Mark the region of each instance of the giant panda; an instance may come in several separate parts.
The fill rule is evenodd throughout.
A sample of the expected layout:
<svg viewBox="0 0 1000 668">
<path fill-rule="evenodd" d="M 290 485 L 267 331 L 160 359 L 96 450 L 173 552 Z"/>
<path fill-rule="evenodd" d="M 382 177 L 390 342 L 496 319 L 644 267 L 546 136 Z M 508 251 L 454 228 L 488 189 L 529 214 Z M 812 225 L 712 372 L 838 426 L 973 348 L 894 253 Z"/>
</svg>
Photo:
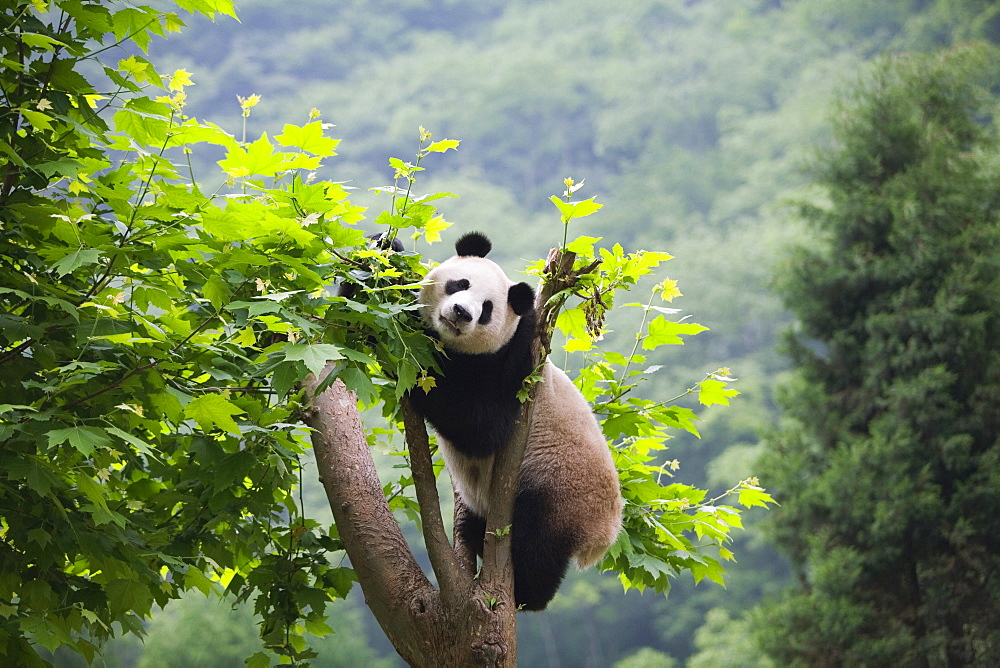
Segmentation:
<svg viewBox="0 0 1000 668">
<path fill-rule="evenodd" d="M 420 294 L 420 316 L 429 333 L 439 340 L 444 353 L 439 358 L 440 373 L 435 373 L 435 386 L 426 392 L 415 388 L 410 397 L 411 404 L 437 431 L 439 447 L 455 488 L 469 510 L 455 532 L 482 557 L 495 454 L 507 444 L 521 405 L 516 395 L 533 368 L 530 346 L 535 327 L 534 292 L 527 283 L 513 283 L 496 263 L 485 258 L 493 246 L 481 233 L 468 233 L 455 243 L 456 255 L 428 272 Z M 543 610 L 554 596 L 573 557 L 581 569 L 595 564 L 616 540 L 621 528 L 622 502 L 617 473 L 604 438 L 588 403 L 562 370 L 547 361 L 543 367 L 516 492 L 511 530 L 515 604 L 522 610 Z"/>
</svg>

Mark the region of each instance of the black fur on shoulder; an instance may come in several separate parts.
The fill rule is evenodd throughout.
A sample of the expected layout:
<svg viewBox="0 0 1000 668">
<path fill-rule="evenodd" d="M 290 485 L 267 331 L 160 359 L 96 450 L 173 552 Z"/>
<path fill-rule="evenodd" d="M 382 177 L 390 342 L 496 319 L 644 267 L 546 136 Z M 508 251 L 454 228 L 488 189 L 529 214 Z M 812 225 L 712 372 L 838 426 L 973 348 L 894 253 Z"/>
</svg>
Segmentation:
<svg viewBox="0 0 1000 668">
<path fill-rule="evenodd" d="M 486 257 L 492 249 L 492 245 L 490 241 L 484 234 L 477 232 L 471 232 L 464 235 L 457 240 L 455 246 L 457 256 L 467 256 Z"/>
<path fill-rule="evenodd" d="M 531 341 L 535 331 L 535 314 L 533 309 L 522 314 L 512 339 L 495 353 L 471 355 L 449 350 L 446 355 L 439 358 L 440 373 L 434 372 L 436 385 L 427 393 L 417 387 L 410 394 L 411 404 L 434 428 L 438 433 L 452 443 L 457 450 L 468 457 L 481 458 L 494 454 L 506 445 L 521 406 L 516 396 L 532 369 Z"/>
</svg>

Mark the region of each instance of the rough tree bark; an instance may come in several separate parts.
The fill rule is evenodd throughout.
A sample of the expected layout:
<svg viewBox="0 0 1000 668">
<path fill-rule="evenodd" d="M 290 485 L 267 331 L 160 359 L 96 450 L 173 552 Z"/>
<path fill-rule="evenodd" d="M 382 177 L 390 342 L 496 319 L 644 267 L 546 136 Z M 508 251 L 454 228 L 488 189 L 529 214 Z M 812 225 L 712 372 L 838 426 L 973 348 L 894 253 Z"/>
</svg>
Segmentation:
<svg viewBox="0 0 1000 668">
<path fill-rule="evenodd" d="M 358 413 L 356 396 L 338 379 L 316 396 L 321 379 L 310 377 L 305 385 L 312 402 L 303 419 L 313 428 L 313 443 L 320 475 L 341 537 L 370 609 L 401 657 L 413 666 L 516 666 L 516 625 L 509 534 L 518 471 L 524 454 L 532 406 L 531 399 L 524 404 L 507 447 L 497 460 L 491 491 L 492 500 L 481 571 L 475 578 L 475 559 L 466 545 L 451 546 L 444 529 L 424 422 L 403 399 L 402 410 L 407 443 L 428 554 L 439 585 L 436 589 L 417 564 L 385 499 Z M 539 317 L 533 344 L 536 365 L 548 355 L 551 327 L 563 298 L 552 298 L 594 267 L 572 271 L 575 255 L 554 250 L 549 253 L 543 284 L 535 302 Z M 455 512 L 464 512 L 460 503 Z"/>
</svg>

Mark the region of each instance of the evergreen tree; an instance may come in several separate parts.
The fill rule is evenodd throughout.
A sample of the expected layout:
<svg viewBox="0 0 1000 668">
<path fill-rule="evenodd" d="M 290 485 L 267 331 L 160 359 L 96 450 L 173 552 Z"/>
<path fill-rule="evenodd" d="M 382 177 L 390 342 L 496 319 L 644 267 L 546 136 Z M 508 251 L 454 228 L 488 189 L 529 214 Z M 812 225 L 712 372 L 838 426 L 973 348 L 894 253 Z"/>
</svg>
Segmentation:
<svg viewBox="0 0 1000 668">
<path fill-rule="evenodd" d="M 989 115 L 997 54 L 986 47 L 965 47 L 935 56 L 887 58 L 837 109 L 833 147 L 817 161 L 817 180 L 829 196 L 826 206 L 804 207 L 803 217 L 817 228 L 819 241 L 793 253 L 779 275 L 778 287 L 799 323 L 788 345 L 797 373 L 783 394 L 786 422 L 770 439 L 763 470 L 783 506 L 774 517 L 773 537 L 798 569 L 799 586 L 782 600 L 757 611 L 755 631 L 768 653 L 782 665 L 997 665 L 1000 661 L 1000 561 L 996 548 L 1000 527 L 1000 174 L 996 128 Z"/>
</svg>

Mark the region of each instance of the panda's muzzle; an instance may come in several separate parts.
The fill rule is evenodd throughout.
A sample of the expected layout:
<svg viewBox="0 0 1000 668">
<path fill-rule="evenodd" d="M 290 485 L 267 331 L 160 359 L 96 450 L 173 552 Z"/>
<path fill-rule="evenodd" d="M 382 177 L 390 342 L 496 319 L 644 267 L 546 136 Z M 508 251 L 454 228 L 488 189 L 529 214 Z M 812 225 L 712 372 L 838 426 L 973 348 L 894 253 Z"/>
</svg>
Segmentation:
<svg viewBox="0 0 1000 668">
<path fill-rule="evenodd" d="M 450 318 L 444 313 L 439 314 L 440 321 L 445 324 L 454 335 L 461 335 L 463 325 L 472 321 L 473 317 L 466 307 L 456 303 L 452 308 Z"/>
</svg>

